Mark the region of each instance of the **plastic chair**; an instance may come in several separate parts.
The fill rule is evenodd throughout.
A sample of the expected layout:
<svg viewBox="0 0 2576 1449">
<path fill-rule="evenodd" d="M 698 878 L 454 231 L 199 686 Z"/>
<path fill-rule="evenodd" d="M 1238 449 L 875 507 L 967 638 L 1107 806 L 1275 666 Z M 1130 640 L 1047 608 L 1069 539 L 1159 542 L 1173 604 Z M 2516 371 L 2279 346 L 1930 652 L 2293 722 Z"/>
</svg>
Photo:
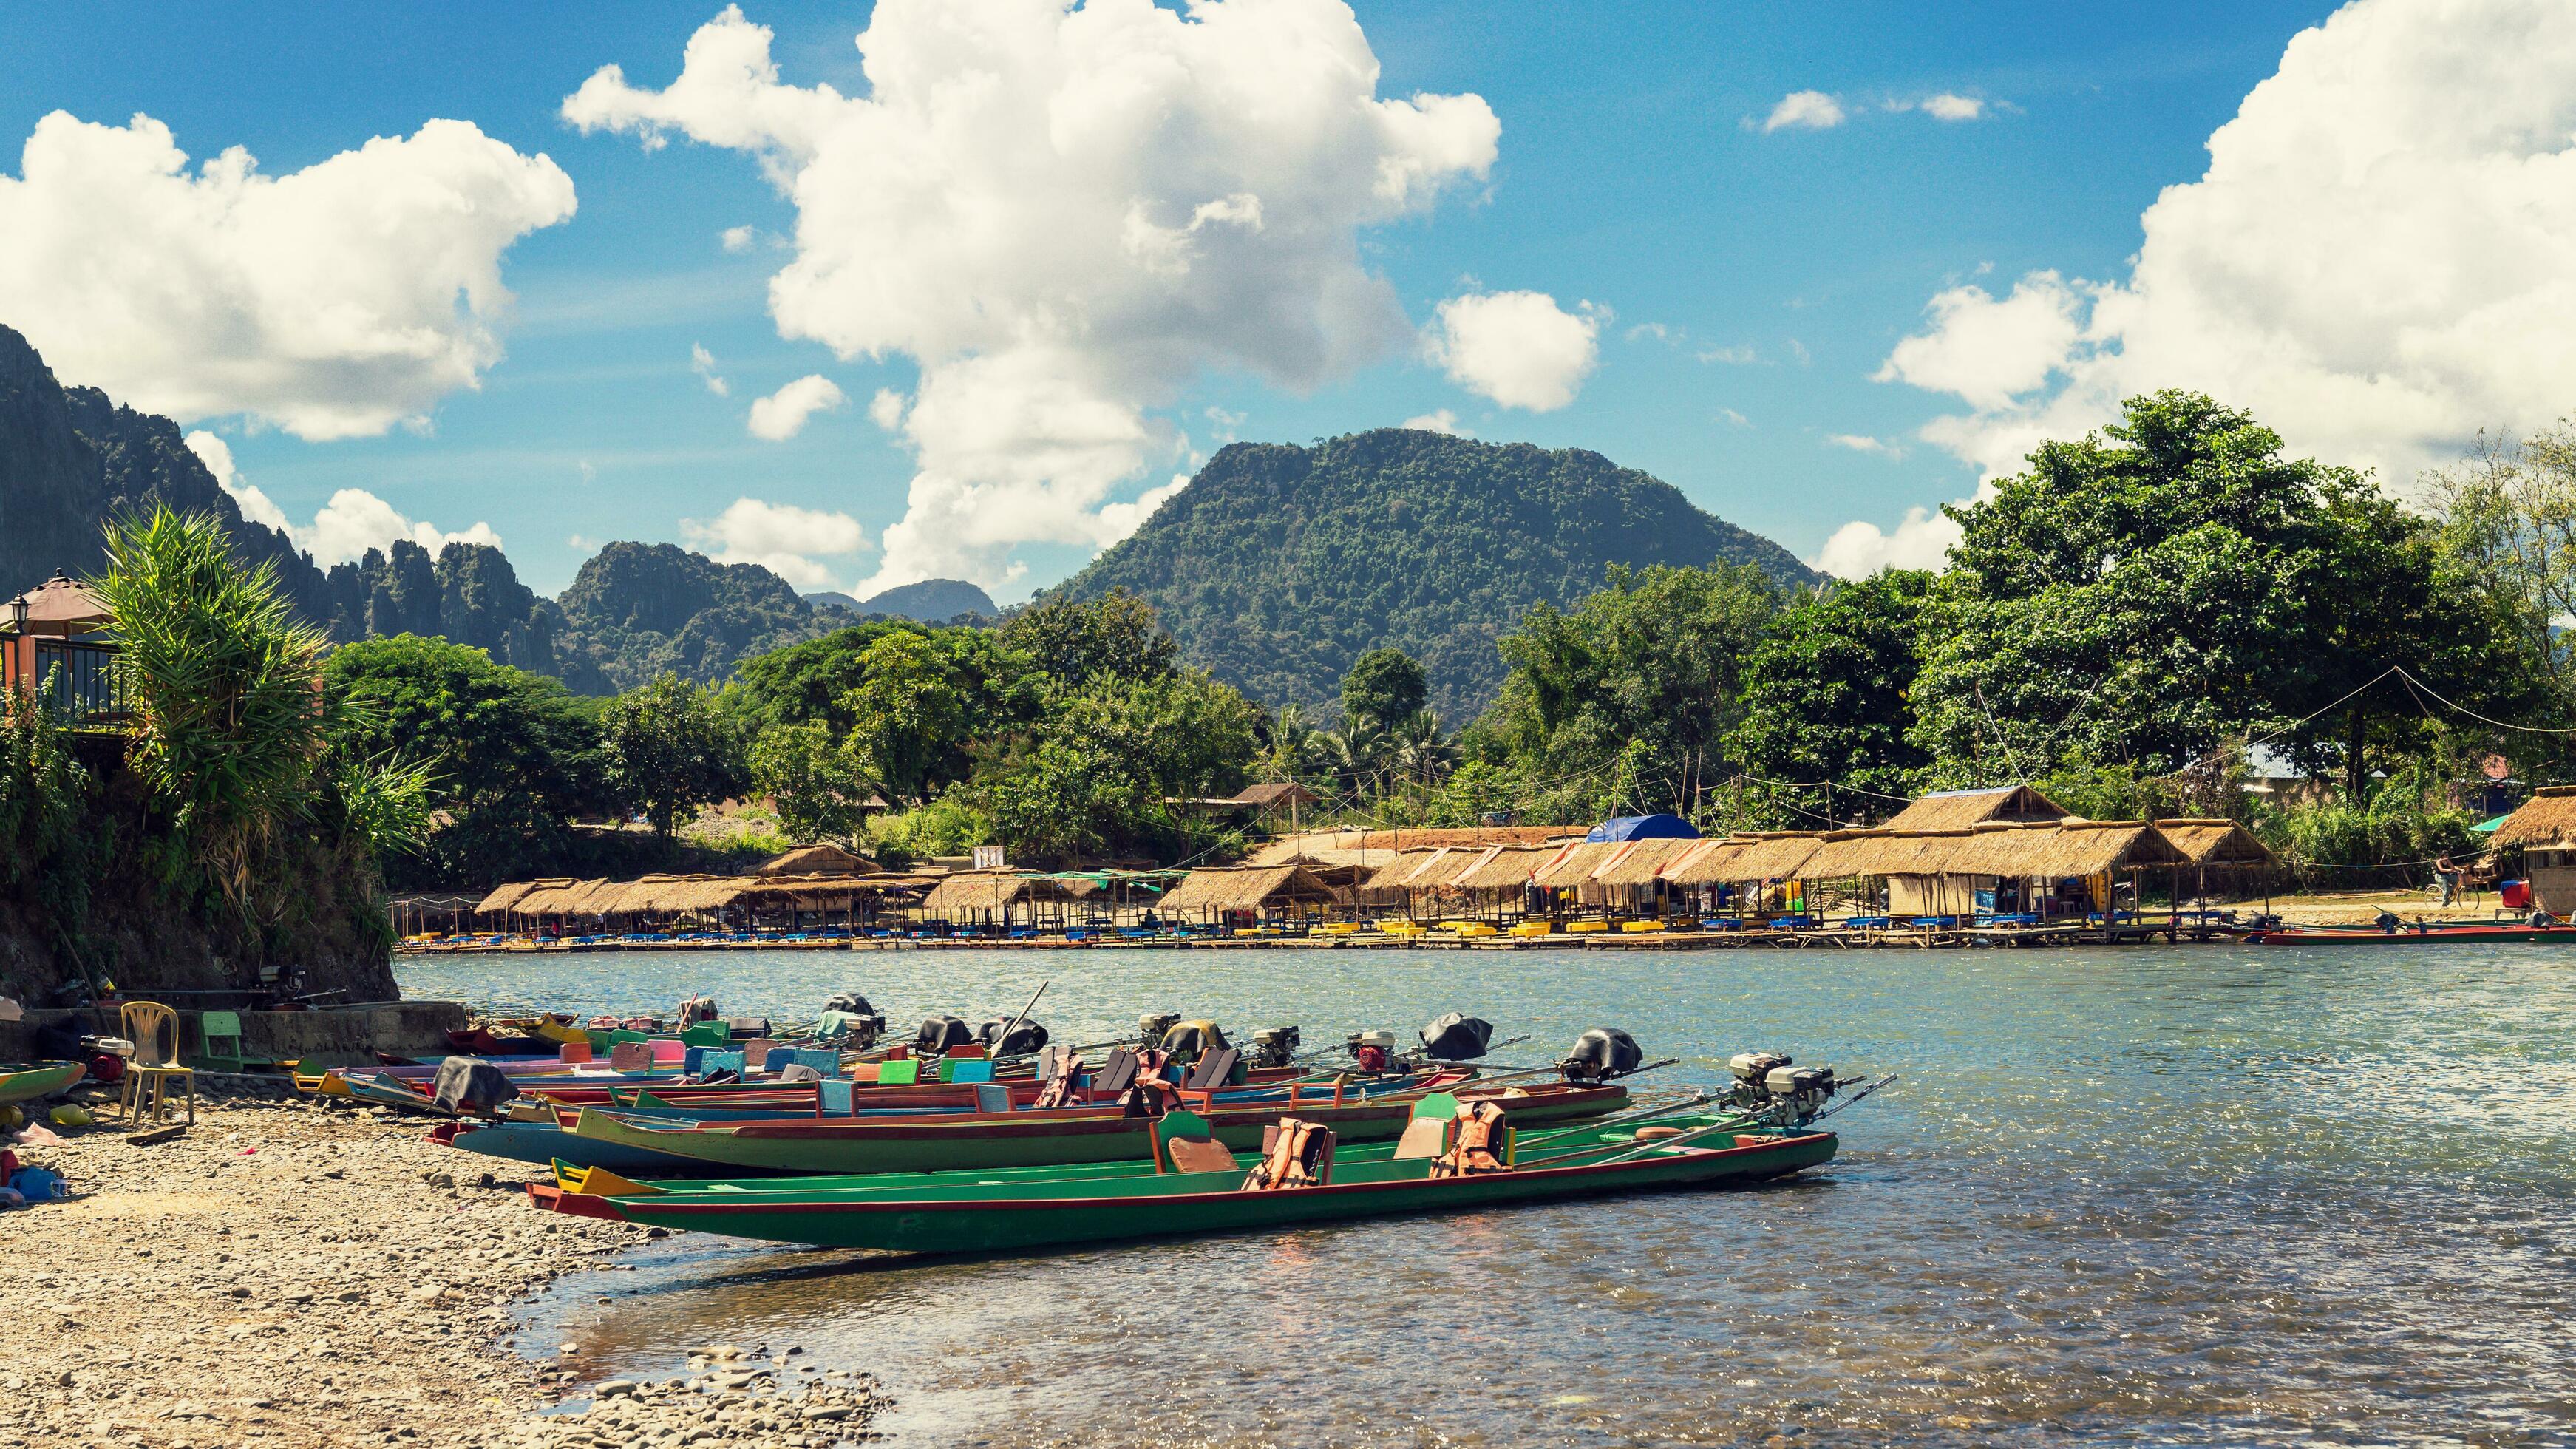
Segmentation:
<svg viewBox="0 0 2576 1449">
<path fill-rule="evenodd" d="M 185 1091 L 189 1125 L 194 1123 L 193 1070 L 178 1063 L 179 1026 L 177 1012 L 167 1005 L 146 1001 L 127 1002 L 120 1010 L 120 1033 L 133 1043 L 133 1054 L 120 1093 L 121 1118 L 129 1123 L 147 1099 L 151 1102 L 154 1122 L 160 1122 L 166 1113 L 168 1088 L 175 1079 Z"/>
<path fill-rule="evenodd" d="M 200 1032 L 202 1047 L 195 1060 L 206 1069 L 237 1073 L 249 1072 L 253 1067 L 269 1065 L 249 1058 L 242 1051 L 242 1028 L 239 1013 L 227 1011 L 206 1011 L 200 1015 Z"/>
</svg>

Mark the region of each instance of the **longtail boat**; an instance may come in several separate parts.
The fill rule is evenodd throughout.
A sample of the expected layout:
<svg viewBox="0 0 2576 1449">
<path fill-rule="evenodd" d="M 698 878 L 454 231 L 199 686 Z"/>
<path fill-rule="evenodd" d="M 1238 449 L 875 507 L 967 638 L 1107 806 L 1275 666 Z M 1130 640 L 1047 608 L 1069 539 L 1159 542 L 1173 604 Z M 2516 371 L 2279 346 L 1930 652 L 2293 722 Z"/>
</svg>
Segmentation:
<svg viewBox="0 0 2576 1449">
<path fill-rule="evenodd" d="M 811 1178 L 780 1182 L 634 1182 L 611 1173 L 574 1169 L 529 1189 L 538 1206 L 566 1213 L 790 1243 L 928 1253 L 1029 1251 L 1079 1243 L 1265 1228 L 1400 1214 L 1464 1210 L 1628 1192 L 1746 1186 L 1794 1174 L 1832 1161 L 1839 1139 L 1825 1130 L 1730 1130 L 1714 1122 L 1642 1142 L 1632 1131 L 1601 1130 L 1591 1142 L 1562 1140 L 1494 1170 L 1447 1176 L 1436 1170 L 1438 1154 L 1334 1152 L 1318 1183 L 1298 1186 L 1253 1186 L 1240 1161 L 1208 1172 L 1059 1168 L 1030 1174 L 956 1172 L 894 1178 Z"/>
<path fill-rule="evenodd" d="M 1032 1166 L 1148 1158 L 1152 1118 L 1124 1116 L 1116 1106 L 864 1121 L 829 1118 L 659 1126 L 584 1108 L 573 1129 L 576 1136 L 732 1168 L 830 1175 Z M 1222 1144 L 1237 1151 L 1260 1144 L 1266 1127 L 1287 1115 L 1321 1123 L 1351 1142 L 1397 1137 L 1413 1107 L 1408 1099 L 1281 1095 L 1255 1103 L 1217 1102 L 1203 1112 Z M 1624 1086 L 1560 1085 L 1491 1090 L 1518 1122 L 1570 1121 L 1615 1111 L 1628 1103 Z"/>
<path fill-rule="evenodd" d="M 85 1065 L 75 1062 L 59 1062 L 0 1069 L 0 1106 L 37 1099 L 77 1084 L 85 1075 Z"/>
<path fill-rule="evenodd" d="M 2576 940 L 2576 927 L 2538 927 L 2520 924 L 2452 924 L 2426 923 L 2421 929 L 2409 923 L 2391 931 L 2372 926 L 2348 927 L 2297 926 L 2250 935 L 2247 940 L 2273 946 L 2314 946 L 2319 945 L 2391 947 L 2507 943 L 2564 943 Z"/>
</svg>

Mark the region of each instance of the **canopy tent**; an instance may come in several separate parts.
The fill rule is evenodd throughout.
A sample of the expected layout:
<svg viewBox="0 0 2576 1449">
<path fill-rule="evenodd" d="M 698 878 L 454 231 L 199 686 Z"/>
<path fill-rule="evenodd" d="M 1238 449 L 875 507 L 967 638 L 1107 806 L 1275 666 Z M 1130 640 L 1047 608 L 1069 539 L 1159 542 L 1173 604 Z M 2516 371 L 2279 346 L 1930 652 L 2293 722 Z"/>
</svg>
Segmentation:
<svg viewBox="0 0 2576 1449">
<path fill-rule="evenodd" d="M 1589 843 L 1657 839 L 1697 839 L 1702 833 L 1680 817 L 1667 813 L 1611 818 L 1593 827 L 1585 838 Z"/>
</svg>

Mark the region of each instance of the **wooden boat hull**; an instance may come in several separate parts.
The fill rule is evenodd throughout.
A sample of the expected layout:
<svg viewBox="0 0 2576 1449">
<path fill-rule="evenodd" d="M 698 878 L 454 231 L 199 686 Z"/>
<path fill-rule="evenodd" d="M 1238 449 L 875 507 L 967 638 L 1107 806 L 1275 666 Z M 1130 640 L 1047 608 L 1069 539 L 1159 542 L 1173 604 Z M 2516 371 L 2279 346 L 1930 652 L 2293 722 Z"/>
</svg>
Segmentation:
<svg viewBox="0 0 2576 1449">
<path fill-rule="evenodd" d="M 1392 1215 L 1460 1211 L 1630 1192 L 1749 1186 L 1826 1164 L 1838 1149 L 1832 1133 L 1738 1139 L 1740 1146 L 1656 1148 L 1622 1162 L 1614 1159 L 1639 1150 L 1625 1143 L 1596 1149 L 1562 1165 L 1534 1166 L 1481 1176 L 1433 1179 L 1421 1159 L 1355 1165 L 1327 1186 L 1268 1192 L 1243 1192 L 1238 1172 L 1132 1177 L 1104 1183 L 922 1188 L 909 1182 L 812 1192 L 725 1192 L 719 1186 L 628 1197 L 558 1192 L 538 1199 L 555 1210 L 664 1227 L 799 1244 L 921 1253 L 1008 1253 L 1103 1241 L 1276 1228 Z"/>
<path fill-rule="evenodd" d="M 1119 1116 L 1113 1109 L 973 1115 L 912 1120 L 791 1119 L 770 1122 L 657 1128 L 586 1108 L 575 1122 L 574 1135 L 688 1158 L 722 1167 L 823 1175 L 942 1171 L 1144 1159 L 1149 1156 L 1148 1119 Z M 1411 1114 L 1411 1100 L 1300 1103 L 1292 1115 L 1332 1127 L 1344 1142 L 1375 1141 L 1399 1136 Z M 1548 1092 L 1511 1100 L 1509 1108 L 1515 1123 L 1570 1121 L 1620 1110 L 1628 1103 L 1625 1088 L 1614 1086 Z M 1221 1103 L 1205 1115 L 1221 1143 L 1236 1151 L 1258 1149 L 1265 1127 L 1290 1112 L 1284 1103 L 1231 1106 Z"/>
<path fill-rule="evenodd" d="M 622 1175 L 673 1178 L 699 1177 L 738 1170 L 645 1147 L 576 1134 L 553 1125 L 524 1123 L 475 1124 L 448 1123 L 429 1134 L 434 1141 L 489 1157 L 537 1166 L 558 1162 L 585 1168 L 603 1168 Z M 739 1171 L 756 1174 L 762 1170 L 748 1167 Z"/>
<path fill-rule="evenodd" d="M 75 1062 L 60 1062 L 0 1071 L 0 1106 L 38 1099 L 77 1084 L 85 1076 L 85 1065 Z"/>
<path fill-rule="evenodd" d="M 2373 929 L 2304 928 L 2265 932 L 2247 939 L 2271 946 L 2360 946 L 2395 947 L 2511 943 L 2564 943 L 2576 940 L 2576 928 L 2536 928 L 2524 926 L 2445 926 L 2419 932 L 2407 928 L 2391 934 Z"/>
</svg>

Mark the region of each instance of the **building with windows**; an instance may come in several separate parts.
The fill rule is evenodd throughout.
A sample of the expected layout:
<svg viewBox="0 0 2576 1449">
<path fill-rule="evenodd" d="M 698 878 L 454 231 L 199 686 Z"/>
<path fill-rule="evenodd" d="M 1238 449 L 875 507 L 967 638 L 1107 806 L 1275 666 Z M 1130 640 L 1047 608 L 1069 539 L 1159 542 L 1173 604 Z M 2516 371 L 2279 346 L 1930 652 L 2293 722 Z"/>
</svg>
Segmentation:
<svg viewBox="0 0 2576 1449">
<path fill-rule="evenodd" d="M 111 663 L 116 647 L 111 634 L 113 619 L 103 599 L 90 587 L 59 572 L 48 580 L 0 604 L 0 687 L 30 695 L 40 692 L 76 728 L 112 728 L 124 722 L 128 715 Z"/>
</svg>

